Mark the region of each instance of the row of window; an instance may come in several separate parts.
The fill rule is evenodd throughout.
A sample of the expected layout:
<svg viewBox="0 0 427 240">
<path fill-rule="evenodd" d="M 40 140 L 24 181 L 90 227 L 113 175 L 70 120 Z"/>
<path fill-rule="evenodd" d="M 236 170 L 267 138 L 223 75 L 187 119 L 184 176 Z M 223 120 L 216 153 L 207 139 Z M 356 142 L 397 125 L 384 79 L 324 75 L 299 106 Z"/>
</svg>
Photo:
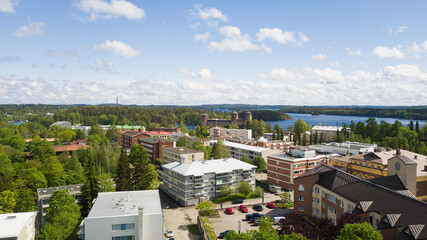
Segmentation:
<svg viewBox="0 0 427 240">
<path fill-rule="evenodd" d="M 133 223 L 129 223 L 131 224 L 113 224 L 112 226 L 112 230 L 115 231 L 124 230 L 128 230 L 135 229 L 135 224 Z"/>
<path fill-rule="evenodd" d="M 116 237 L 112 237 L 112 240 L 135 240 L 135 236 L 118 236 Z"/>
</svg>

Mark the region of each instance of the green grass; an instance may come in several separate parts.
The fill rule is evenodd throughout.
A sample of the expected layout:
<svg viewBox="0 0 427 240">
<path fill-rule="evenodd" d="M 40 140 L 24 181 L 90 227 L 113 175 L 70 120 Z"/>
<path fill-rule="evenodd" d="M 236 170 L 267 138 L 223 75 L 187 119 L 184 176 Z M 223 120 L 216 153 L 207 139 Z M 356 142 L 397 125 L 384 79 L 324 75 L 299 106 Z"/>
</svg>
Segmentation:
<svg viewBox="0 0 427 240">
<path fill-rule="evenodd" d="M 189 232 L 193 234 L 200 235 L 202 234 L 200 232 L 197 224 L 192 224 L 194 225 L 189 225 L 188 228 Z"/>
</svg>

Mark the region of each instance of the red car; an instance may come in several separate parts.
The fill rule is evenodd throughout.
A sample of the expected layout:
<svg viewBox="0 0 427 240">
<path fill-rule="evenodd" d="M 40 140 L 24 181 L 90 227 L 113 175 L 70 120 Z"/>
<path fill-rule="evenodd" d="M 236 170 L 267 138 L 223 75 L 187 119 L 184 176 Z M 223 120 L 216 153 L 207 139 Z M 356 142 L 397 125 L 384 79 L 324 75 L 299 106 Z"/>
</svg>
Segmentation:
<svg viewBox="0 0 427 240">
<path fill-rule="evenodd" d="M 229 214 L 234 214 L 234 212 L 232 208 L 226 208 L 226 213 Z"/>
<path fill-rule="evenodd" d="M 239 209 L 244 213 L 247 213 L 248 211 L 247 207 L 244 205 L 240 205 Z"/>
<path fill-rule="evenodd" d="M 269 202 L 268 204 L 267 202 L 267 207 L 270 208 L 276 208 L 276 206 L 274 202 Z"/>
</svg>

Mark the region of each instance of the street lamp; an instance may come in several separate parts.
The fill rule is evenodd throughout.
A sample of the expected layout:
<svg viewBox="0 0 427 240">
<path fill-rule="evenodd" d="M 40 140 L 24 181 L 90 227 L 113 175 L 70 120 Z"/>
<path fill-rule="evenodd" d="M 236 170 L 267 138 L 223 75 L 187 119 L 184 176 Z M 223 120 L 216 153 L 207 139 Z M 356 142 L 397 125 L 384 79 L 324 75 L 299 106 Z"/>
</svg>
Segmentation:
<svg viewBox="0 0 427 240">
<path fill-rule="evenodd" d="M 241 221 L 238 221 L 238 232 L 240 235 L 241 229 Z"/>
</svg>

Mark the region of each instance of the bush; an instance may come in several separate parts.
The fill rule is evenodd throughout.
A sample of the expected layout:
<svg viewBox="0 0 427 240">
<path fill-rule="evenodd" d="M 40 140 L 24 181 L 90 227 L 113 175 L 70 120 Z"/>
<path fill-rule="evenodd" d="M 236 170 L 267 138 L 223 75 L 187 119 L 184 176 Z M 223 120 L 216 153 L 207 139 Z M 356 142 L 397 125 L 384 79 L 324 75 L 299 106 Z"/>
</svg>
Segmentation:
<svg viewBox="0 0 427 240">
<path fill-rule="evenodd" d="M 210 222 L 208 218 L 206 217 L 202 217 L 202 221 L 206 232 L 209 239 L 212 240 L 216 240 L 217 238 L 214 232 Z"/>
<path fill-rule="evenodd" d="M 253 192 L 250 192 L 247 196 L 246 198 L 249 199 L 259 198 L 260 197 L 257 193 Z"/>
<path fill-rule="evenodd" d="M 229 196 L 224 197 L 215 199 L 216 200 L 213 200 L 214 203 L 218 203 L 222 202 L 233 201 L 239 199 L 245 199 L 245 195 L 241 193 L 236 193 L 238 194 L 233 194 Z"/>
<path fill-rule="evenodd" d="M 295 205 L 291 202 L 292 203 L 288 203 L 278 202 L 280 203 L 276 203 L 277 208 L 281 208 L 288 209 L 293 207 Z"/>
</svg>

